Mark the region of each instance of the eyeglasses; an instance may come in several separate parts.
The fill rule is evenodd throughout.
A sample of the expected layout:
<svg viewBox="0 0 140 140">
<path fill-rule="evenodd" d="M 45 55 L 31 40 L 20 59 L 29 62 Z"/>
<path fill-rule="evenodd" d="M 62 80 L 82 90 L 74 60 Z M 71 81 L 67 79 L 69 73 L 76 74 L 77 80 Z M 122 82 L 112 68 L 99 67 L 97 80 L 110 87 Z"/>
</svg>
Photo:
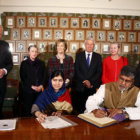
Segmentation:
<svg viewBox="0 0 140 140">
<path fill-rule="evenodd" d="M 129 84 L 133 82 L 133 80 L 129 80 L 122 78 L 124 77 L 119 77 L 119 78 L 121 82 L 125 82 L 125 83 Z"/>
</svg>

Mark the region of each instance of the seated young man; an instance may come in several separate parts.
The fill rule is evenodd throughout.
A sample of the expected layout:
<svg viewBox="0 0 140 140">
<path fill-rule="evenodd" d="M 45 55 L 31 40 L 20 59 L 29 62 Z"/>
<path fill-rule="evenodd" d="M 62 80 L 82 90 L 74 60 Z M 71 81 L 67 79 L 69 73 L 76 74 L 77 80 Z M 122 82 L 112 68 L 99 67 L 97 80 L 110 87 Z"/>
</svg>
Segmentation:
<svg viewBox="0 0 140 140">
<path fill-rule="evenodd" d="M 117 82 L 113 82 L 102 85 L 100 87 L 96 94 L 93 95 L 89 97 L 86 103 L 86 111 L 84 112 L 93 112 L 95 116 L 101 118 L 107 116 L 108 116 L 115 119 L 119 121 L 123 121 L 125 119 L 126 115 L 130 118 L 128 119 L 135 120 L 140 119 L 140 89 L 134 86 L 135 71 L 132 67 L 128 66 L 124 66 L 121 70 L 118 81 Z M 102 108 L 101 106 L 102 104 Z"/>
</svg>

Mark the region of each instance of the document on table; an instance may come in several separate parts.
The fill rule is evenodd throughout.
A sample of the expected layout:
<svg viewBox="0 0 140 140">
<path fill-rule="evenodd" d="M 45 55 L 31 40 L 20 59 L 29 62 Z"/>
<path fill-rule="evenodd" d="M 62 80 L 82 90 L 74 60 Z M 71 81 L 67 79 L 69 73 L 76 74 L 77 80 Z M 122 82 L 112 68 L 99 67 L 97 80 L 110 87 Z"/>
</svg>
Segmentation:
<svg viewBox="0 0 140 140">
<path fill-rule="evenodd" d="M 4 120 L 0 120 L 0 131 L 13 130 L 15 129 L 16 125 L 16 119 L 6 119 Z"/>
<path fill-rule="evenodd" d="M 76 123 L 66 118 L 61 116 L 62 117 L 54 116 L 48 116 L 43 124 L 42 122 L 41 125 L 44 127 L 42 128 L 47 128 L 51 129 L 55 128 L 55 129 L 67 127 L 72 126 L 78 125 Z M 38 118 L 37 119 L 38 121 Z"/>
</svg>

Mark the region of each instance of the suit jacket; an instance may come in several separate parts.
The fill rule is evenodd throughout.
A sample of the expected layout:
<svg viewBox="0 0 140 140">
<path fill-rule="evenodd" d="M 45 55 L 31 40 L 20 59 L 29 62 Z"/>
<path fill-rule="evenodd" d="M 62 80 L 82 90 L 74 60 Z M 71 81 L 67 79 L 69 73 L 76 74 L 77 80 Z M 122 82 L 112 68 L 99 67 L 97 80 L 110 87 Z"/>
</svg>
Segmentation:
<svg viewBox="0 0 140 140">
<path fill-rule="evenodd" d="M 77 86 L 76 87 L 77 91 L 85 91 L 83 90 L 87 87 L 85 87 L 82 82 L 85 80 L 89 80 L 91 84 L 92 86 L 93 84 L 93 90 L 95 91 L 101 84 L 102 67 L 102 62 L 101 55 L 98 54 L 94 52 L 92 54 L 92 58 L 90 63 L 90 67 L 89 68 L 86 60 L 85 50 L 84 52 L 79 53 L 76 55 L 75 66 L 75 70 L 77 81 L 76 80 L 77 84 Z"/>
</svg>

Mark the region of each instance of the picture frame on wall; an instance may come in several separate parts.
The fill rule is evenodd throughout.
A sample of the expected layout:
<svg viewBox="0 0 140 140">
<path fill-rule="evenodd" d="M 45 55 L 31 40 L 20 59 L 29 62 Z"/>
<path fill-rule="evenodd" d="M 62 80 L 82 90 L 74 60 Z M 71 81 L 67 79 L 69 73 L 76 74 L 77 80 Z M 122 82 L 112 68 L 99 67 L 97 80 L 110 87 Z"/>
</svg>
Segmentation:
<svg viewBox="0 0 140 140">
<path fill-rule="evenodd" d="M 68 40 L 74 40 L 74 31 L 72 30 L 65 30 L 65 39 Z"/>
<path fill-rule="evenodd" d="M 110 45 L 110 43 L 103 43 L 101 44 L 102 52 L 101 50 L 102 54 L 109 54 L 110 53 L 109 49 Z"/>
<path fill-rule="evenodd" d="M 124 54 L 128 54 L 131 50 L 131 44 L 127 43 L 122 43 L 122 53 Z"/>
<path fill-rule="evenodd" d="M 22 29 L 21 30 L 21 40 L 31 40 L 31 29 L 26 29 L 28 28 L 24 29 L 26 28 Z"/>
<path fill-rule="evenodd" d="M 138 32 L 138 42 L 140 42 L 140 32 Z"/>
<path fill-rule="evenodd" d="M 103 29 L 108 30 L 112 29 L 111 28 L 111 19 L 103 19 Z"/>
<path fill-rule="evenodd" d="M 132 44 L 132 53 L 135 54 L 140 54 L 140 44 Z"/>
<path fill-rule="evenodd" d="M 43 29 L 43 40 L 52 40 L 53 39 L 52 34 L 52 30 L 50 29 Z"/>
<path fill-rule="evenodd" d="M 65 17 L 66 18 L 62 17 L 64 18 L 60 17 L 60 28 L 68 28 L 69 26 L 69 19 Z"/>
<path fill-rule="evenodd" d="M 25 16 L 18 16 L 16 20 L 16 27 L 18 28 L 22 28 L 26 27 L 26 23 Z"/>
<path fill-rule="evenodd" d="M 128 42 L 136 42 L 136 32 L 128 32 Z"/>
<path fill-rule="evenodd" d="M 78 51 L 79 47 L 79 43 L 77 42 L 70 42 L 70 49 L 69 49 L 71 53 L 76 53 Z"/>
<path fill-rule="evenodd" d="M 88 18 L 81 18 L 81 28 L 90 28 L 90 19 Z"/>
<path fill-rule="evenodd" d="M 75 34 L 76 40 L 84 40 L 85 36 L 84 33 L 85 35 L 84 30 L 76 30 L 76 36 Z"/>
<path fill-rule="evenodd" d="M 26 52 L 26 46 L 25 41 L 16 41 L 16 52 Z"/>
<path fill-rule="evenodd" d="M 106 39 L 106 32 L 104 31 L 97 31 L 97 41 L 105 41 Z"/>
<path fill-rule="evenodd" d="M 140 20 L 134 20 L 134 24 L 133 29 L 136 30 L 140 30 Z"/>
<path fill-rule="evenodd" d="M 79 50 L 84 51 L 85 49 L 85 43 L 84 42 L 80 42 L 80 45 Z"/>
<path fill-rule="evenodd" d="M 71 28 L 79 28 L 79 18 L 71 18 Z"/>
<path fill-rule="evenodd" d="M 101 43 L 95 43 L 94 50 L 94 52 L 99 53 L 101 53 L 100 44 Z"/>
<path fill-rule="evenodd" d="M 58 17 L 49 17 L 49 27 L 53 28 L 51 27 L 55 28 L 58 27 Z"/>
<path fill-rule="evenodd" d="M 15 52 L 15 41 L 7 40 L 5 41 L 7 41 L 9 45 L 9 49 L 11 53 Z"/>
<path fill-rule="evenodd" d="M 56 40 L 64 38 L 63 37 L 63 30 L 54 30 L 54 39 Z"/>
<path fill-rule="evenodd" d="M 15 17 L 13 16 L 6 16 L 6 27 L 9 28 L 14 28 L 15 26 Z"/>
<path fill-rule="evenodd" d="M 107 34 L 107 41 L 113 42 L 116 41 L 116 32 L 114 31 L 108 31 Z"/>
<path fill-rule="evenodd" d="M 20 63 L 20 53 L 12 53 L 12 60 L 14 65 L 19 65 Z"/>
<path fill-rule="evenodd" d="M 121 30 L 122 28 L 122 20 L 120 19 L 113 19 L 113 29 L 116 30 Z"/>
<path fill-rule="evenodd" d="M 20 29 L 14 28 L 12 29 L 11 30 L 11 40 L 20 40 Z"/>
<path fill-rule="evenodd" d="M 126 42 L 126 32 L 120 32 L 119 30 L 118 35 L 117 41 L 120 42 Z"/>
<path fill-rule="evenodd" d="M 55 42 L 48 42 L 48 52 L 56 52 Z"/>
<path fill-rule="evenodd" d="M 42 28 L 47 27 L 47 17 L 38 17 L 38 27 Z"/>
<path fill-rule="evenodd" d="M 101 19 L 97 18 L 92 18 L 92 28 L 95 29 L 101 29 Z"/>
<path fill-rule="evenodd" d="M 86 30 L 86 38 L 93 38 L 91 39 L 95 40 L 95 31 L 90 30 Z"/>
<path fill-rule="evenodd" d="M 47 52 L 47 42 L 45 41 L 38 41 L 37 45 L 38 43 L 37 47 L 38 45 L 38 51 L 42 53 L 43 52 Z"/>
<path fill-rule="evenodd" d="M 33 29 L 32 32 L 32 39 L 35 40 L 41 40 L 42 36 L 42 30 L 40 29 Z"/>
<path fill-rule="evenodd" d="M 27 53 L 21 53 L 21 63 L 24 59 L 25 61 L 29 56 L 29 54 Z"/>
<path fill-rule="evenodd" d="M 130 20 L 123 20 L 123 29 L 126 30 L 131 30 L 132 28 L 132 21 Z"/>
<path fill-rule="evenodd" d="M 36 17 L 28 16 L 27 19 L 27 27 L 36 27 Z"/>
</svg>

